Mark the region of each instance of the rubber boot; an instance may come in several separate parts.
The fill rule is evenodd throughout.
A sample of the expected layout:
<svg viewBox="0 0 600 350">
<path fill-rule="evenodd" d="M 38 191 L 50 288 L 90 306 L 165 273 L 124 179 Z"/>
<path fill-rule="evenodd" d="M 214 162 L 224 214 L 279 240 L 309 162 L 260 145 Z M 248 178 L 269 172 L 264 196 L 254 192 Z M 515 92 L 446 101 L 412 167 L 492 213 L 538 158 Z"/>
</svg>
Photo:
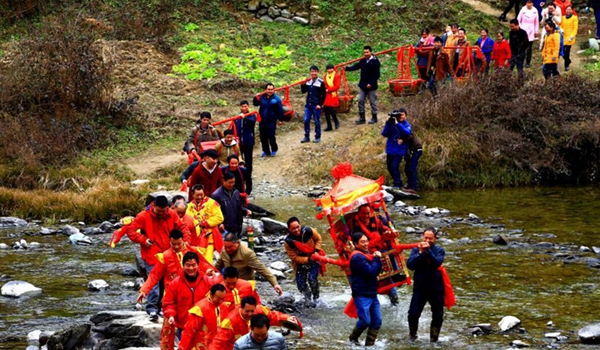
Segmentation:
<svg viewBox="0 0 600 350">
<path fill-rule="evenodd" d="M 379 330 L 371 328 L 368 329 L 367 337 L 365 342 L 365 346 L 373 346 L 376 340 Z"/>
<path fill-rule="evenodd" d="M 354 344 L 359 345 L 359 338 L 363 332 L 364 332 L 365 328 L 362 328 L 362 329 L 355 326 L 350 336 L 349 335 L 349 340 L 354 343 Z"/>
<path fill-rule="evenodd" d="M 359 112 L 359 119 L 354 122 L 357 124 L 364 124 L 366 123 L 365 114 L 364 112 Z"/>
<path fill-rule="evenodd" d="M 372 119 L 367 123 L 372 124 L 373 124 L 377 123 L 377 114 L 375 113 L 373 114 L 372 115 Z"/>
<path fill-rule="evenodd" d="M 412 342 L 418 338 L 417 334 L 418 328 L 418 321 L 409 321 L 409 337 Z"/>
<path fill-rule="evenodd" d="M 438 341 L 440 332 L 440 328 L 432 326 L 430 330 L 430 342 L 436 342 Z"/>
</svg>

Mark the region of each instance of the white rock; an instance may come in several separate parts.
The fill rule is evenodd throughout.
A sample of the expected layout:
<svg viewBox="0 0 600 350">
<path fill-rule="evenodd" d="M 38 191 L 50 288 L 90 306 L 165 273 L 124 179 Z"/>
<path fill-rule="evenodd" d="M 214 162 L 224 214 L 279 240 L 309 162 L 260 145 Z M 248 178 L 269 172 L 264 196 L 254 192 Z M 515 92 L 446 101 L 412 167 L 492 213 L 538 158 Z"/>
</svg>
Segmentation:
<svg viewBox="0 0 600 350">
<path fill-rule="evenodd" d="M 411 233 L 415 233 L 418 231 L 415 228 L 408 226 L 405 228 L 405 232 L 411 234 Z"/>
<path fill-rule="evenodd" d="M 395 202 L 394 205 L 396 207 L 406 207 L 407 205 L 407 204 L 400 200 L 399 200 Z"/>
<path fill-rule="evenodd" d="M 37 346 L 35 345 L 28 345 L 25 350 L 38 350 L 41 349 Z M 44 349 L 46 348 L 45 346 Z"/>
<path fill-rule="evenodd" d="M 11 281 L 7 283 L 2 287 L 0 292 L 2 296 L 13 297 L 17 298 L 25 295 L 30 296 L 38 295 L 42 293 L 42 289 L 35 286 L 27 282 L 23 281 L 17 281 Z"/>
<path fill-rule="evenodd" d="M 594 253 L 599 254 L 600 254 L 600 248 L 595 246 L 593 246 L 592 249 L 594 252 Z"/>
<path fill-rule="evenodd" d="M 8 249 L 9 247 L 8 245 L 4 243 L 0 243 L 0 249 Z"/>
<path fill-rule="evenodd" d="M 42 245 L 38 242 L 32 242 L 28 244 L 29 248 L 37 248 L 41 246 Z"/>
<path fill-rule="evenodd" d="M 529 344 L 524 342 L 520 340 L 514 340 L 511 342 L 511 346 L 516 347 L 520 347 L 518 348 L 525 347 L 530 347 L 530 345 Z"/>
<path fill-rule="evenodd" d="M 546 323 L 547 328 L 548 327 L 550 327 L 554 326 L 554 325 L 553 321 L 550 321 Z"/>
<path fill-rule="evenodd" d="M 385 202 L 390 202 L 394 200 L 394 196 L 386 191 L 384 190 L 382 190 L 383 194 L 383 198 Z"/>
<path fill-rule="evenodd" d="M 75 233 L 77 234 L 70 235 L 69 238 L 71 244 L 84 245 L 91 245 L 92 243 L 92 239 L 82 233 Z"/>
<path fill-rule="evenodd" d="M 480 220 L 480 218 L 476 215 L 472 213 L 469 213 L 468 215 L 468 219 L 471 220 Z"/>
<path fill-rule="evenodd" d="M 129 281 L 121 283 L 121 286 L 125 288 L 134 289 L 135 287 L 135 282 L 131 281 Z"/>
<path fill-rule="evenodd" d="M 517 318 L 513 316 L 505 316 L 498 324 L 498 325 L 503 332 L 508 330 L 516 326 L 522 322 Z"/>
<path fill-rule="evenodd" d="M 599 41 L 594 38 L 590 38 L 589 41 L 589 48 L 595 51 L 599 51 L 600 49 Z"/>
<path fill-rule="evenodd" d="M 375 6 L 377 6 L 379 7 L 383 5 L 382 2 L 377 2 L 376 1 Z"/>
<path fill-rule="evenodd" d="M 33 331 L 28 333 L 27 337 L 27 341 L 30 343 L 34 343 L 39 341 L 40 336 L 42 332 L 41 330 L 35 330 Z"/>
<path fill-rule="evenodd" d="M 285 274 L 281 271 L 273 269 L 269 267 L 270 272 L 278 279 L 285 279 L 287 278 Z"/>
<path fill-rule="evenodd" d="M 285 263 L 281 261 L 277 261 L 272 263 L 268 266 L 272 269 L 282 271 L 289 269 L 289 266 Z"/>
<path fill-rule="evenodd" d="M 88 289 L 92 291 L 100 291 L 109 288 L 109 285 L 105 280 L 99 279 L 91 281 L 88 284 Z"/>
<path fill-rule="evenodd" d="M 137 179 L 139 180 L 135 180 L 131 182 L 132 185 L 137 186 L 149 183 L 150 181 L 146 179 Z"/>
<path fill-rule="evenodd" d="M 552 332 L 550 333 L 545 333 L 544 337 L 547 338 L 557 338 L 562 334 L 559 332 Z"/>
<path fill-rule="evenodd" d="M 579 249 L 579 251 L 584 252 L 589 252 L 590 250 L 590 248 L 586 246 L 581 246 Z"/>
<path fill-rule="evenodd" d="M 21 246 L 23 249 L 27 249 L 28 248 L 28 244 L 26 240 L 25 239 L 21 239 L 19 242 Z"/>
</svg>

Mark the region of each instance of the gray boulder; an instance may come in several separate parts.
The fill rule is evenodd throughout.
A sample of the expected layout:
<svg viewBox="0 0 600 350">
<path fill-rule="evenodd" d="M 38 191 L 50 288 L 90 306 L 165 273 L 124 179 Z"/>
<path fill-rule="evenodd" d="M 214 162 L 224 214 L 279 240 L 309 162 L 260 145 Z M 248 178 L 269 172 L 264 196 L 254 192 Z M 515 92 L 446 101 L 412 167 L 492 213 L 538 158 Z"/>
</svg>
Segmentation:
<svg viewBox="0 0 600 350">
<path fill-rule="evenodd" d="M 0 292 L 2 296 L 9 297 L 18 298 L 22 296 L 33 296 L 42 294 L 42 289 L 35 286 L 29 283 L 24 281 L 20 281 L 16 280 L 17 281 L 11 281 L 7 283 L 1 288 Z"/>
<path fill-rule="evenodd" d="M 109 285 L 105 280 L 99 279 L 95 280 L 93 280 L 88 283 L 88 290 L 93 291 L 101 291 L 109 288 Z"/>
<path fill-rule="evenodd" d="M 61 231 L 64 235 L 69 236 L 76 234 L 81 233 L 79 229 L 70 225 L 64 225 L 66 226 L 62 227 Z"/>
<path fill-rule="evenodd" d="M 103 232 L 107 233 L 111 233 L 114 229 L 114 225 L 111 222 L 105 221 L 101 223 L 98 228 Z"/>
<path fill-rule="evenodd" d="M 284 17 L 276 17 L 274 21 L 276 22 L 292 24 L 295 24 L 295 22 L 288 18 Z"/>
<path fill-rule="evenodd" d="M 274 269 L 269 267 L 269 271 L 275 276 L 277 280 L 282 280 L 287 278 L 284 272 L 277 270 Z"/>
<path fill-rule="evenodd" d="M 501 235 L 496 235 L 493 239 L 493 243 L 500 245 L 508 245 L 508 241 L 505 236 Z"/>
<path fill-rule="evenodd" d="M 42 235 L 51 235 L 56 233 L 58 231 L 54 230 L 44 227 L 43 226 L 39 232 Z"/>
<path fill-rule="evenodd" d="M 284 8 L 281 12 L 281 16 L 287 19 L 289 19 L 293 16 L 292 15 L 289 10 L 285 9 Z"/>
<path fill-rule="evenodd" d="M 69 240 L 71 244 L 78 245 L 92 245 L 93 243 L 90 237 L 87 236 L 80 232 L 69 236 Z"/>
<path fill-rule="evenodd" d="M 0 228 L 7 228 L 24 227 L 28 225 L 27 221 L 24 220 L 16 217 L 0 217 Z"/>
<path fill-rule="evenodd" d="M 593 246 L 592 249 L 595 254 L 600 254 L 600 247 Z"/>
<path fill-rule="evenodd" d="M 108 349 L 113 350 L 135 347 L 151 347 L 158 348 L 160 341 L 160 332 L 163 324 L 150 322 L 146 313 L 142 311 L 103 311 L 91 317 L 91 321 L 94 323 L 93 332 L 100 333 L 104 339 L 99 342 L 95 349 Z"/>
<path fill-rule="evenodd" d="M 498 324 L 498 325 L 503 333 L 504 332 L 513 328 L 521 323 L 521 321 L 517 318 L 513 316 L 505 316 Z"/>
<path fill-rule="evenodd" d="M 272 6 L 268 8 L 268 14 L 271 18 L 275 18 L 280 16 L 281 15 L 281 11 L 277 8 Z"/>
<path fill-rule="evenodd" d="M 296 23 L 304 25 L 308 25 L 309 24 L 309 20 L 303 17 L 297 16 L 293 17 L 292 20 Z"/>
<path fill-rule="evenodd" d="M 273 19 L 267 15 L 263 15 L 265 16 L 262 16 L 258 19 L 262 20 L 260 21 L 273 22 Z"/>
<path fill-rule="evenodd" d="M 48 350 L 66 350 L 77 349 L 79 345 L 83 344 L 89 336 L 91 327 L 91 323 L 83 323 L 62 330 L 53 334 L 54 335 L 50 336 L 46 345 Z"/>
<path fill-rule="evenodd" d="M 587 261 L 588 266 L 594 268 L 600 268 L 600 259 L 594 258 L 588 258 Z"/>
<path fill-rule="evenodd" d="M 266 234 L 270 234 L 283 233 L 287 232 L 287 225 L 283 222 L 268 218 L 261 218 L 262 223 L 263 221 L 264 229 L 264 233 Z"/>
</svg>

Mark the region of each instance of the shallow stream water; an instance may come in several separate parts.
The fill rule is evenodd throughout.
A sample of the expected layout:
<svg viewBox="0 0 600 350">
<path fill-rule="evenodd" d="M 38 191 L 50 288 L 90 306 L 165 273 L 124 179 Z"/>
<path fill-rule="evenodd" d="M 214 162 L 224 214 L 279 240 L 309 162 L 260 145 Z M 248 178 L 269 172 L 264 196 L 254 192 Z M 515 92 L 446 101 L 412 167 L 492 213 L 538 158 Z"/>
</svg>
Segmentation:
<svg viewBox="0 0 600 350">
<path fill-rule="evenodd" d="M 545 332 L 560 331 L 570 339 L 554 346 L 564 349 L 589 349 L 579 343 L 576 333 L 579 328 L 600 320 L 599 296 L 600 270 L 588 267 L 586 259 L 600 257 L 592 252 L 579 252 L 579 246 L 600 246 L 597 229 L 600 223 L 600 190 L 591 187 L 579 188 L 531 188 L 424 192 L 422 200 L 405 202 L 410 205 L 422 205 L 450 209 L 450 214 L 433 218 L 416 218 L 395 212 L 391 216 L 400 232 L 407 226 L 422 228 L 431 224 L 441 228 L 442 238 L 437 242 L 447 250 L 445 264 L 452 280 L 457 298 L 457 306 L 446 312 L 440 343 L 431 346 L 428 340 L 430 316 L 428 306 L 421 319 L 418 342 L 408 343 L 406 317 L 412 288 L 405 286 L 399 289 L 400 305 L 392 308 L 387 297 L 380 297 L 385 321 L 375 348 L 396 349 L 439 348 L 444 349 L 508 349 L 512 340 L 519 339 L 531 344 L 533 348 L 546 348 L 553 340 L 544 338 Z M 65 235 L 45 236 L 26 236 L 22 231 L 0 230 L 0 243 L 9 244 L 17 240 L 16 236 L 41 243 L 41 247 L 33 250 L 0 250 L 0 275 L 29 282 L 43 289 L 42 296 L 20 299 L 0 298 L 0 349 L 25 349 L 27 344 L 21 340 L 32 330 L 58 330 L 69 324 L 87 320 L 99 310 L 132 309 L 135 303 L 136 292 L 120 285 L 136 278 L 121 276 L 121 271 L 131 266 L 137 247 L 124 240 L 114 250 L 105 246 L 111 235 L 94 235 L 95 246 L 72 246 Z M 301 310 L 299 316 L 305 326 L 305 338 L 300 341 L 294 332 L 288 338 L 292 349 L 342 349 L 359 348 L 348 344 L 347 337 L 355 322 L 343 314 L 343 309 L 350 296 L 349 286 L 339 268 L 330 266 L 326 277 L 322 279 L 322 299 L 317 309 Z M 312 201 L 304 196 L 290 196 L 283 198 L 256 198 L 256 203 L 277 213 L 277 219 L 283 221 L 292 215 L 300 217 L 304 223 L 316 228 L 323 235 L 326 249 L 332 257 L 334 252 L 325 221 L 315 220 L 316 209 Z M 498 331 L 497 323 L 506 315 L 517 316 L 522 322 L 522 330 L 505 334 L 495 333 L 476 337 L 467 333 L 467 328 L 476 323 L 490 323 Z M 87 292 L 87 283 L 94 279 L 105 279 L 112 287 L 104 292 Z M 258 289 L 267 301 L 275 296 L 270 287 L 262 281 Z M 505 234 L 511 244 L 504 246 L 494 244 L 491 239 L 498 234 Z M 300 296 L 290 279 L 282 286 L 299 300 Z M 419 241 L 420 234 L 402 234 L 400 239 L 405 242 Z M 483 222 L 477 224 L 465 219 L 470 212 L 479 216 Z M 547 249 L 534 245 L 550 241 Z M 550 320 L 554 323 L 553 329 L 545 326 Z"/>
</svg>

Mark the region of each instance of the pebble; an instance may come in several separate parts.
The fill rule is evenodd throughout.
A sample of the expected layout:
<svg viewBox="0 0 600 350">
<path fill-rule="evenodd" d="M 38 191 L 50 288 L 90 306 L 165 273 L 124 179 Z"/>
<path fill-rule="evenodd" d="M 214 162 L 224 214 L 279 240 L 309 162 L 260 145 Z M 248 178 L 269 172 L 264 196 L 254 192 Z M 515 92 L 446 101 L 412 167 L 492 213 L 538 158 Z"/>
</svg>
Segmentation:
<svg viewBox="0 0 600 350">
<path fill-rule="evenodd" d="M 405 232 L 409 234 L 415 233 L 419 233 L 418 232 L 414 227 L 408 226 L 405 228 Z"/>
<path fill-rule="evenodd" d="M 595 254 L 600 254 L 600 248 L 595 246 L 593 246 L 592 249 L 593 250 Z"/>
<path fill-rule="evenodd" d="M 476 221 L 481 219 L 476 215 L 472 213 L 469 213 L 468 215 L 468 219 L 472 221 Z"/>
<path fill-rule="evenodd" d="M 579 251 L 584 252 L 589 252 L 591 249 L 589 247 L 585 246 L 581 246 L 579 249 Z"/>
<path fill-rule="evenodd" d="M 289 266 L 285 263 L 281 261 L 277 261 L 272 263 L 268 266 L 272 269 L 281 271 L 285 271 L 289 269 Z"/>
<path fill-rule="evenodd" d="M 511 346 L 520 348 L 525 347 L 530 347 L 530 344 L 524 342 L 520 340 L 514 340 L 511 342 Z"/>
<path fill-rule="evenodd" d="M 101 279 L 97 279 L 97 280 L 90 281 L 88 284 L 88 289 L 92 291 L 100 291 L 109 288 L 109 284 L 105 281 Z"/>
<path fill-rule="evenodd" d="M 553 327 L 554 325 L 553 321 L 550 321 L 546 323 L 546 326 L 549 327 Z"/>
<path fill-rule="evenodd" d="M 407 205 L 406 203 L 400 200 L 399 200 L 395 202 L 394 205 L 396 207 L 406 207 Z"/>
<path fill-rule="evenodd" d="M 51 235 L 55 233 L 57 231 L 52 230 L 48 228 L 42 227 L 42 228 L 39 233 L 42 235 Z"/>
<path fill-rule="evenodd" d="M 557 338 L 562 334 L 559 332 L 552 332 L 550 333 L 545 333 L 544 337 L 547 338 Z"/>
</svg>

